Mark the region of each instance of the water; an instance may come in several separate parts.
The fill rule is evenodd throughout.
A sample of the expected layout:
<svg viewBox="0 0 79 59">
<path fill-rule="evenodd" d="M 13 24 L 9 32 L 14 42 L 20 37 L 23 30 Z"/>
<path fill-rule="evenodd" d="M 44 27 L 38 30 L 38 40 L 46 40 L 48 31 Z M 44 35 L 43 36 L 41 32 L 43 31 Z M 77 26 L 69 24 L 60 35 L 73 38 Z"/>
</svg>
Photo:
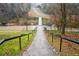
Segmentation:
<svg viewBox="0 0 79 59">
<path fill-rule="evenodd" d="M 38 25 L 42 25 L 42 17 L 37 17 L 39 18 L 38 21 Z"/>
</svg>

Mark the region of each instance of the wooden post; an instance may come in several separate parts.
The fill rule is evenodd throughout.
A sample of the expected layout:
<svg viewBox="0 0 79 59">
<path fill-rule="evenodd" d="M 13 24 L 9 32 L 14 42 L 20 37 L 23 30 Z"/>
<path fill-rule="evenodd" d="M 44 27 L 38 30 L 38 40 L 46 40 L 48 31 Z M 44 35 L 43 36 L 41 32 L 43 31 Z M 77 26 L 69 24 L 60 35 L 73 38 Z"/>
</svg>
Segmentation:
<svg viewBox="0 0 79 59">
<path fill-rule="evenodd" d="M 60 53 L 62 49 L 62 37 L 60 37 Z"/>
<path fill-rule="evenodd" d="M 21 37 L 19 37 L 19 47 L 21 51 Z"/>
<path fill-rule="evenodd" d="M 32 29 L 32 35 L 33 37 L 33 33 L 34 33 Z"/>
<path fill-rule="evenodd" d="M 49 37 L 50 35 L 50 30 L 49 32 Z"/>
<path fill-rule="evenodd" d="M 48 31 L 48 36 L 50 36 L 49 29 Z"/>
<path fill-rule="evenodd" d="M 53 41 L 53 32 L 52 34 L 52 43 Z"/>
<path fill-rule="evenodd" d="M 29 40 L 29 33 L 28 35 L 28 42 Z"/>
</svg>

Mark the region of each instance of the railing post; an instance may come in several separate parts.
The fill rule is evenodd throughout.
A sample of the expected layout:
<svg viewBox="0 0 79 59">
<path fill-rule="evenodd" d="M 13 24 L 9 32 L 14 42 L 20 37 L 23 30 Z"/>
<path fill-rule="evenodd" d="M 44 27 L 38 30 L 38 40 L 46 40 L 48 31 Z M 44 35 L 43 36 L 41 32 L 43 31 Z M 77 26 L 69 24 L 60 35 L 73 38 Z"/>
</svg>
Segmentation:
<svg viewBox="0 0 79 59">
<path fill-rule="evenodd" d="M 62 49 L 62 37 L 60 37 L 60 53 Z"/>
<path fill-rule="evenodd" d="M 52 34 L 52 43 L 53 41 L 53 32 Z"/>
<path fill-rule="evenodd" d="M 48 36 L 50 36 L 49 29 L 48 31 Z"/>
<path fill-rule="evenodd" d="M 33 33 L 34 33 L 32 29 L 32 35 L 33 37 Z"/>
<path fill-rule="evenodd" d="M 21 51 L 21 37 L 19 37 L 19 47 Z"/>
<path fill-rule="evenodd" d="M 29 33 L 28 35 L 28 41 L 29 39 Z"/>
</svg>

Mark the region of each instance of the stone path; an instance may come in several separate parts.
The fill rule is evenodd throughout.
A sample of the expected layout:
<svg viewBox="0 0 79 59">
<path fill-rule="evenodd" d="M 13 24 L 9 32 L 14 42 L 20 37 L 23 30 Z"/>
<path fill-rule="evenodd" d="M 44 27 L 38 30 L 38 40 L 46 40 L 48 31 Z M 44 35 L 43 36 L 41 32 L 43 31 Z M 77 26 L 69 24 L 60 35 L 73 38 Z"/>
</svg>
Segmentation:
<svg viewBox="0 0 79 59">
<path fill-rule="evenodd" d="M 43 30 L 44 28 L 42 26 L 38 26 L 37 31 L 36 37 L 35 37 L 33 42 L 31 46 L 23 53 L 23 56 L 53 56 L 58 55 L 54 52 L 56 52 L 55 49 L 50 46 L 47 41 L 45 34 Z"/>
</svg>

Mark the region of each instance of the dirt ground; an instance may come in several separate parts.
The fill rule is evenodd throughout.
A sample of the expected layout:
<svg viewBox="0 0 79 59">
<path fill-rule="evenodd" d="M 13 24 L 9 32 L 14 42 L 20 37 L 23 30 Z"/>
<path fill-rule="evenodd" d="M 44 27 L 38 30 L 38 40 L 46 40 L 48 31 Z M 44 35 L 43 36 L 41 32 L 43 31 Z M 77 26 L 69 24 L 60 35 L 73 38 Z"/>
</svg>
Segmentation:
<svg viewBox="0 0 79 59">
<path fill-rule="evenodd" d="M 62 56 L 79 56 L 79 45 L 68 41 L 63 39 L 62 44 L 62 51 L 61 52 L 59 51 L 60 47 L 60 38 L 58 38 L 54 36 L 53 39 L 53 43 L 52 40 L 52 36 L 50 34 L 46 33 L 48 38 L 48 41 L 51 45 L 52 46 L 55 48 L 58 53 Z"/>
</svg>

